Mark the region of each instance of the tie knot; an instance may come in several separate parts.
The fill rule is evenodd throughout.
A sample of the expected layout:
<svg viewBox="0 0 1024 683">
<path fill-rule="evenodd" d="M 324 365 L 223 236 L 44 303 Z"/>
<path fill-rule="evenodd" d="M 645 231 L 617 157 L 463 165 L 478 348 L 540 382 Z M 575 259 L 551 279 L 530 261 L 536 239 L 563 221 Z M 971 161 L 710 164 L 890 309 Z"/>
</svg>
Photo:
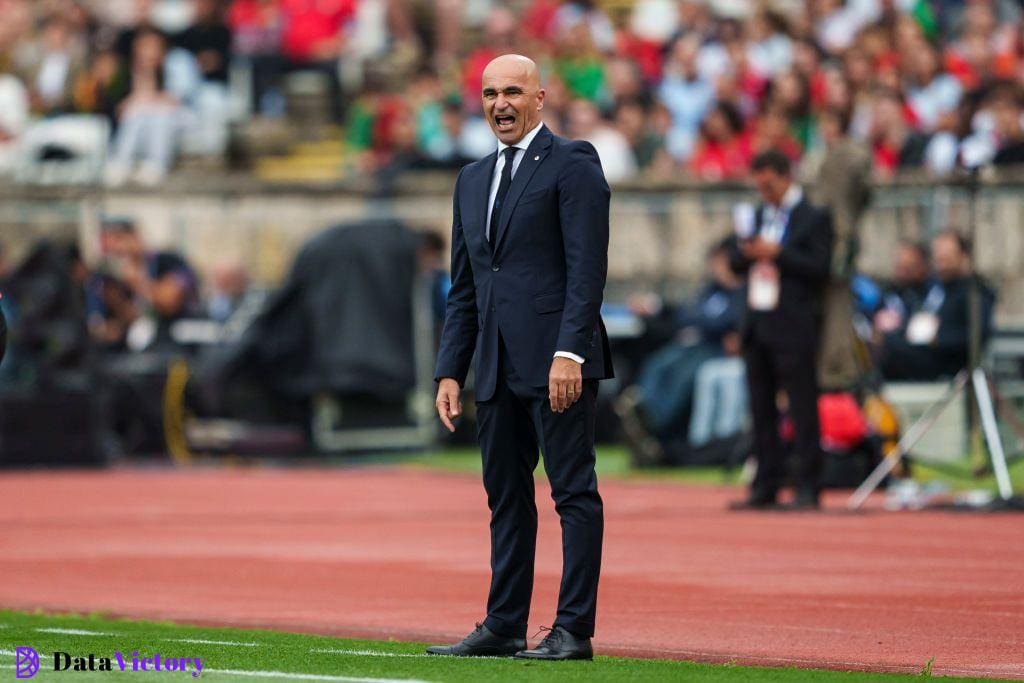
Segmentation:
<svg viewBox="0 0 1024 683">
<path fill-rule="evenodd" d="M 514 157 L 519 148 L 516 147 L 507 147 L 504 151 L 505 160 L 506 164 L 510 164 L 514 162 Z"/>
</svg>

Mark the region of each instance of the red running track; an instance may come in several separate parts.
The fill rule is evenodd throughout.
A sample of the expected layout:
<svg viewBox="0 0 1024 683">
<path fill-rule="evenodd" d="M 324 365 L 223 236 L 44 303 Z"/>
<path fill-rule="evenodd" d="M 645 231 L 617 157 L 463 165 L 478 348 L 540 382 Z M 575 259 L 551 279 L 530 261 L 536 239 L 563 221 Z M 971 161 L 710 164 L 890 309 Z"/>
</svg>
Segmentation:
<svg viewBox="0 0 1024 683">
<path fill-rule="evenodd" d="M 403 469 L 196 469 L 119 470 L 107 472 L 5 473 L 0 478 L 0 607 L 92 612 L 193 623 L 261 627 L 336 635 L 442 641 L 461 637 L 481 618 L 488 579 L 488 520 L 484 493 L 477 477 Z M 729 513 L 723 508 L 736 489 L 604 480 L 606 544 L 595 646 L 602 653 L 767 665 L 916 672 L 932 657 L 934 674 L 1024 678 L 1024 522 L 1020 516 L 927 512 L 886 513 L 876 508 L 856 515 L 842 511 L 843 498 L 829 496 L 825 513 Z M 552 620 L 561 561 L 558 522 L 542 482 L 538 488 L 542 516 L 531 630 Z"/>
</svg>

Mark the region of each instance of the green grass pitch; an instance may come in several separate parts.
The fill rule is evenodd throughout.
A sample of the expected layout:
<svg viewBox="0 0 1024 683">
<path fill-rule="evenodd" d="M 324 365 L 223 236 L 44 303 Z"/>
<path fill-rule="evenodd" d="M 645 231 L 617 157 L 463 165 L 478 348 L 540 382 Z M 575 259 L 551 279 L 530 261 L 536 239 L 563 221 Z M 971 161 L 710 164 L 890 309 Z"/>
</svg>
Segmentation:
<svg viewBox="0 0 1024 683">
<path fill-rule="evenodd" d="M 0 611 L 0 670 L 0 676 L 15 682 L 14 651 L 17 646 L 32 646 L 40 655 L 40 670 L 31 681 L 63 681 L 70 683 L 125 680 L 130 677 L 146 681 L 195 680 L 237 683 L 248 680 L 354 682 L 381 683 L 388 681 L 478 682 L 483 681 L 641 681 L 804 682 L 893 682 L 921 680 L 921 676 L 698 664 L 676 661 L 631 659 L 599 656 L 592 662 L 537 663 L 505 659 L 464 659 L 429 657 L 423 654 L 424 644 L 357 640 L 260 630 L 194 627 L 162 622 L 110 619 L 99 616 L 49 615 Z M 203 671 L 197 678 L 179 671 L 147 675 L 130 671 L 132 651 L 139 651 L 139 658 L 151 656 L 201 658 Z M 87 658 L 89 653 L 110 658 L 113 671 L 53 671 L 54 651 Z M 121 673 L 113 652 L 120 651 L 127 657 L 129 671 Z"/>
</svg>

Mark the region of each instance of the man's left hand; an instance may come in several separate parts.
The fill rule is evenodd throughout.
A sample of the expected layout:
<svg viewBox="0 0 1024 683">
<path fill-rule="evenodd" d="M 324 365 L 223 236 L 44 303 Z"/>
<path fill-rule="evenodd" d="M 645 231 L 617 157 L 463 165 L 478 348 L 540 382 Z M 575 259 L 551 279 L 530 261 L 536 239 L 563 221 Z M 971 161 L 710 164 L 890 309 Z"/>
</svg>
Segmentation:
<svg viewBox="0 0 1024 683">
<path fill-rule="evenodd" d="M 747 258 L 754 261 L 773 260 L 778 256 L 780 249 L 780 245 L 775 242 L 768 241 L 759 237 L 741 244 L 740 249 Z"/>
<path fill-rule="evenodd" d="M 559 356 L 554 358 L 549 375 L 549 395 L 552 411 L 562 413 L 578 400 L 582 392 L 582 369 L 581 364 L 571 359 Z"/>
</svg>

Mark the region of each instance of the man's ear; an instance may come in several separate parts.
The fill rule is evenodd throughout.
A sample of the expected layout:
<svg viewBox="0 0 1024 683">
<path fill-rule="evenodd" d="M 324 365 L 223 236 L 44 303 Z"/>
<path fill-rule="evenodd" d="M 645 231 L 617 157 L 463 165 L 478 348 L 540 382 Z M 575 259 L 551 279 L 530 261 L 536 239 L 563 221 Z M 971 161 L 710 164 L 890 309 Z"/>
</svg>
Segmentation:
<svg viewBox="0 0 1024 683">
<path fill-rule="evenodd" d="M 537 110 L 539 111 L 543 109 L 544 100 L 546 92 L 543 88 L 538 90 L 538 105 Z"/>
</svg>

